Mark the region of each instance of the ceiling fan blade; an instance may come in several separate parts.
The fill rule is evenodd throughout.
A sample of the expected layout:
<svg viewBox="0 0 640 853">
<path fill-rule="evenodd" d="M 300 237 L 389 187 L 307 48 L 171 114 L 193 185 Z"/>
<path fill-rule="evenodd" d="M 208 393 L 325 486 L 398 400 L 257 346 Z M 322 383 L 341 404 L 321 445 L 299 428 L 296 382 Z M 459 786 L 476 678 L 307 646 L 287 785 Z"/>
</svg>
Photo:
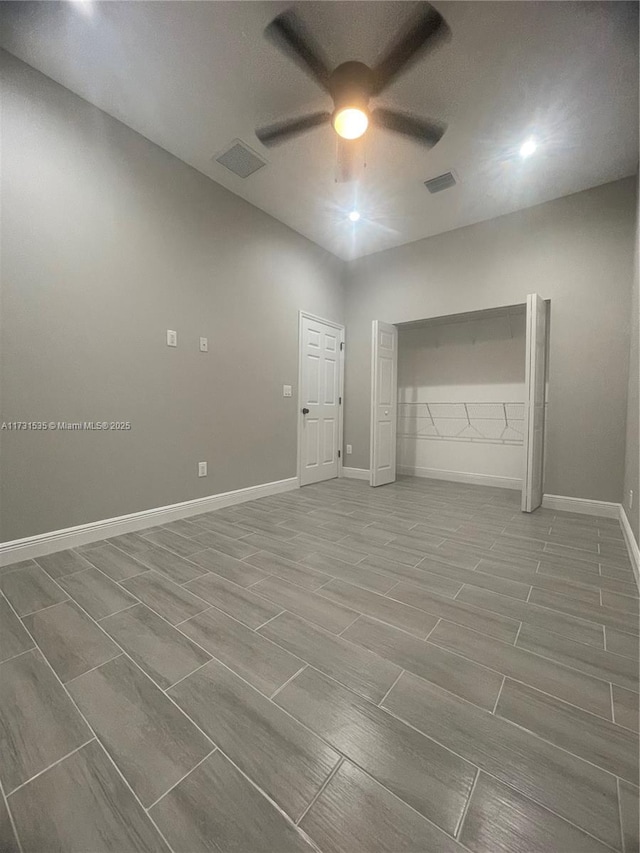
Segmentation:
<svg viewBox="0 0 640 853">
<path fill-rule="evenodd" d="M 320 48 L 306 31 L 294 11 L 289 9 L 276 17 L 265 29 L 265 36 L 270 40 L 284 53 L 292 59 L 324 89 L 328 89 L 328 81 L 330 74 L 325 58 Z"/>
<path fill-rule="evenodd" d="M 441 138 L 446 130 L 446 124 L 423 118 L 406 113 L 380 107 L 373 111 L 371 117 L 373 122 L 379 126 L 400 134 L 406 135 L 419 142 L 430 147 L 434 146 Z"/>
<path fill-rule="evenodd" d="M 273 146 L 330 121 L 331 117 L 331 113 L 324 111 L 305 115 L 297 118 L 283 121 L 259 128 L 255 132 L 258 139 L 267 147 Z"/>
<path fill-rule="evenodd" d="M 424 51 L 450 35 L 450 30 L 444 19 L 429 2 L 420 2 L 413 16 L 384 57 L 373 69 L 375 82 L 375 88 L 372 94 L 378 94 L 389 85 L 397 75 L 407 70 L 412 62 Z"/>
</svg>

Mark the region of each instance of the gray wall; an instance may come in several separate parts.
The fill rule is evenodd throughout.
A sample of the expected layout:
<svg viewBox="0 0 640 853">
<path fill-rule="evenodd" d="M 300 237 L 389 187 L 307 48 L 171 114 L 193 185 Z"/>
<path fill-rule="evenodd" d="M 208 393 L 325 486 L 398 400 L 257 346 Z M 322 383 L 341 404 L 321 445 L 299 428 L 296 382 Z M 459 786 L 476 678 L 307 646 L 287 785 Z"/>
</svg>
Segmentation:
<svg viewBox="0 0 640 853">
<path fill-rule="evenodd" d="M 296 475 L 297 310 L 304 309 L 334 320 L 343 321 L 342 263 L 324 251 L 26 65 L 4 54 L 2 230 L 2 421 L 131 420 L 132 432 L 2 432 L 0 540 L 4 541 Z M 178 330 L 178 349 L 165 346 L 167 328 Z M 210 476 L 198 480 L 196 464 L 207 459 Z M 209 354 L 198 353 L 198 337 L 209 337 Z M 282 383 L 294 385 L 294 398 L 282 398 Z"/>
<path fill-rule="evenodd" d="M 629 359 L 628 404 L 627 410 L 626 441 L 623 504 L 636 539 L 640 543 L 640 457 L 639 450 L 640 428 L 640 411 L 639 384 L 640 362 L 639 334 L 640 306 L 639 290 L 640 266 L 640 207 L 637 212 L 634 261 L 634 272 L 630 306 L 631 327 Z M 633 507 L 629 508 L 629 490 L 634 492 Z"/>
<path fill-rule="evenodd" d="M 636 211 L 636 179 L 629 178 L 512 214 L 356 260 L 349 264 L 346 277 L 347 347 L 345 441 L 353 445 L 353 454 L 345 460 L 352 467 L 369 468 L 370 337 L 372 319 L 401 322 L 523 302 L 530 291 L 551 300 L 548 431 L 545 492 L 553 494 L 620 502 L 623 481 L 629 340 L 629 309 Z"/>
</svg>

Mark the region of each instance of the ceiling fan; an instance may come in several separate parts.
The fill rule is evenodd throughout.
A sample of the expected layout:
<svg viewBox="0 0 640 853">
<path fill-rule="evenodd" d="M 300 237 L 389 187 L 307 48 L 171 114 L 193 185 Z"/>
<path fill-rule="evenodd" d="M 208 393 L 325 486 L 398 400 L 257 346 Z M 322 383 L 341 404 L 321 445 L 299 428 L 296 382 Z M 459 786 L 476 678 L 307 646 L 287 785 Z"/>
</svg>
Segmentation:
<svg viewBox="0 0 640 853">
<path fill-rule="evenodd" d="M 334 112 L 324 111 L 311 113 L 258 128 L 255 135 L 266 146 L 272 146 L 324 124 L 331 122 L 340 139 L 338 158 L 342 162 L 341 180 L 349 179 L 351 153 L 349 143 L 362 137 L 370 123 L 407 136 L 431 148 L 439 141 L 446 129 L 446 124 L 383 106 L 369 107 L 370 99 L 378 96 L 421 55 L 451 34 L 443 17 L 428 2 L 420 2 L 411 19 L 378 63 L 372 68 L 359 61 L 347 61 L 330 71 L 322 52 L 304 28 L 294 11 L 290 9 L 277 16 L 265 29 L 265 36 L 296 63 L 332 97 L 334 104 Z"/>
</svg>

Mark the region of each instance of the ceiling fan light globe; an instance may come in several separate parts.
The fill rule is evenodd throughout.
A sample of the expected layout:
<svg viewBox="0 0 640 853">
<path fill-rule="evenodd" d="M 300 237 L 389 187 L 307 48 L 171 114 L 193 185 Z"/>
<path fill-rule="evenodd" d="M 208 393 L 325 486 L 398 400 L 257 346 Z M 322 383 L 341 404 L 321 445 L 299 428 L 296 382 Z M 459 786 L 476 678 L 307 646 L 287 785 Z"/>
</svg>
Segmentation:
<svg viewBox="0 0 640 853">
<path fill-rule="evenodd" d="M 338 110 L 335 114 L 333 120 L 333 126 L 337 134 L 345 139 L 351 140 L 359 138 L 364 134 L 367 129 L 369 122 L 366 112 L 358 108 L 352 107 L 348 107 Z"/>
</svg>

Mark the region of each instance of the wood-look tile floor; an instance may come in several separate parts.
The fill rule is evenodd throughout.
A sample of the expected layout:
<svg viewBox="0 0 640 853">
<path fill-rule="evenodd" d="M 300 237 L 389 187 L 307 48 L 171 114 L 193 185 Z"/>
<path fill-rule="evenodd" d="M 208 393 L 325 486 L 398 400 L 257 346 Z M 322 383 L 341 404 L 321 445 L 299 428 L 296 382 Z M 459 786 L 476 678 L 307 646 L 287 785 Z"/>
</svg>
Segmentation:
<svg viewBox="0 0 640 853">
<path fill-rule="evenodd" d="M 338 479 L 0 569 L 0 847 L 2 851 L 82 853 L 154 851 L 240 853 L 592 853 L 638 853 L 638 593 L 618 521 L 546 511 L 522 515 L 514 491 L 407 478 L 375 491 L 362 482 Z"/>
</svg>

